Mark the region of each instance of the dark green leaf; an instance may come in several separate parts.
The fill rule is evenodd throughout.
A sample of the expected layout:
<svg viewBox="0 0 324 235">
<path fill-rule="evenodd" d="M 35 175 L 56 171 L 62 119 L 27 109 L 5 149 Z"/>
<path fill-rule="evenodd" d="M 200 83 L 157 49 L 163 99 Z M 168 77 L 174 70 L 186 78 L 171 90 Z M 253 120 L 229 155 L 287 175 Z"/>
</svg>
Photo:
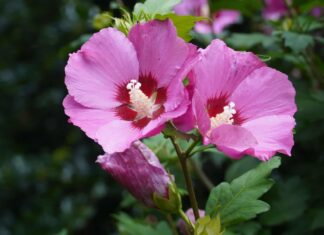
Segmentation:
<svg viewBox="0 0 324 235">
<path fill-rule="evenodd" d="M 213 189 L 208 199 L 206 206 L 206 213 L 213 216 L 219 213 L 223 224 L 228 225 L 254 218 L 258 214 L 269 210 L 269 204 L 257 199 L 260 197 L 271 188 L 273 184 L 272 180 L 268 179 L 268 177 L 273 169 L 278 168 L 281 162 L 280 157 L 275 157 L 267 162 L 263 162 L 256 168 L 251 170 L 239 177 L 233 180 L 230 184 L 225 182 L 222 183 Z"/>
<path fill-rule="evenodd" d="M 118 226 L 119 234 L 122 235 L 172 235 L 172 232 L 168 226 L 165 222 L 161 222 L 155 227 L 134 220 L 126 214 L 125 213 L 121 213 L 115 216 L 115 217 L 118 221 Z"/>
<path fill-rule="evenodd" d="M 212 12 L 223 9 L 232 9 L 240 11 L 242 14 L 250 16 L 254 14 L 255 12 L 260 10 L 263 5 L 261 0 L 238 0 L 234 1 L 222 0 L 216 0 L 218 1 L 213 0 L 209 0 L 209 3 L 211 7 L 211 10 Z"/>
<path fill-rule="evenodd" d="M 302 215 L 305 210 L 307 206 L 307 200 L 309 197 L 306 186 L 302 182 L 299 178 L 295 177 L 285 182 L 278 182 L 275 186 L 269 193 L 266 198 L 268 203 L 271 205 L 271 210 L 266 213 L 262 214 L 260 218 L 263 224 L 270 225 L 276 225 L 281 224 L 285 222 L 291 221 Z"/>
</svg>

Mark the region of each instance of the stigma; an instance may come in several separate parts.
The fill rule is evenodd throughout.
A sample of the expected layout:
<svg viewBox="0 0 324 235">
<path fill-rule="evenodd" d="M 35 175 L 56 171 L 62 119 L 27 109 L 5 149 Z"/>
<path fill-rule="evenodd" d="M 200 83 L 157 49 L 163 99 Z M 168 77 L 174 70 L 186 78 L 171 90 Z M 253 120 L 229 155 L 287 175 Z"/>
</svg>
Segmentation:
<svg viewBox="0 0 324 235">
<path fill-rule="evenodd" d="M 226 124 L 233 124 L 234 122 L 233 115 L 236 114 L 235 105 L 235 103 L 234 102 L 230 102 L 229 104 L 223 107 L 223 112 L 218 114 L 214 117 L 210 118 L 211 124 L 211 128 L 215 128 L 221 125 Z"/>
<path fill-rule="evenodd" d="M 155 93 L 150 97 L 149 97 L 142 92 L 141 87 L 141 83 L 136 80 L 131 80 L 126 87 L 128 91 L 129 89 L 130 104 L 130 108 L 136 111 L 137 115 L 136 119 L 140 119 L 146 117 L 151 118 L 153 117 L 153 113 L 158 109 L 157 105 L 155 105 L 156 93 Z"/>
</svg>

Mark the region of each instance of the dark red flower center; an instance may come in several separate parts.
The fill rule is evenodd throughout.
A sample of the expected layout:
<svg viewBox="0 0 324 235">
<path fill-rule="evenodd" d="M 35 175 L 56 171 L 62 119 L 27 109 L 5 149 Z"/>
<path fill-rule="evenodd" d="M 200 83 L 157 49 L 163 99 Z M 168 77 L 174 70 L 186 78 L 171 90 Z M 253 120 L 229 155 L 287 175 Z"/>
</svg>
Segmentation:
<svg viewBox="0 0 324 235">
<path fill-rule="evenodd" d="M 238 111 L 235 107 L 235 103 L 230 101 L 229 100 L 229 96 L 227 95 L 220 95 L 222 96 L 212 98 L 207 100 L 206 108 L 210 119 L 211 119 L 212 127 L 214 127 L 218 126 L 222 124 L 231 124 L 238 125 L 242 123 L 243 119 Z"/>
<path fill-rule="evenodd" d="M 165 103 L 167 96 L 166 88 L 163 87 L 159 88 L 156 79 L 150 74 L 145 75 L 140 75 L 138 80 L 132 80 L 128 83 L 118 87 L 116 99 L 122 103 L 119 107 L 115 108 L 116 113 L 122 120 L 132 121 L 134 126 L 138 128 L 142 128 L 146 126 L 150 121 L 155 119 L 159 117 L 163 112 L 164 108 L 163 104 Z"/>
</svg>

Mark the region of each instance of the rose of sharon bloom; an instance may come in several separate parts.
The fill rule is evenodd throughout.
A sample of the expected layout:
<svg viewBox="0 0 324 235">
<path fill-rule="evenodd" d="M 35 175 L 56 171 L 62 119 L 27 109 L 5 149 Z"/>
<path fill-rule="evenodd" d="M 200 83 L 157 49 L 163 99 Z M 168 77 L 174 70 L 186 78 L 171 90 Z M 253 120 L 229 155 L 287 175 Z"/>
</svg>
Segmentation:
<svg viewBox="0 0 324 235">
<path fill-rule="evenodd" d="M 240 12 L 233 10 L 221 10 L 212 14 L 211 19 L 212 17 L 212 23 L 207 21 L 203 21 L 196 23 L 195 30 L 200 33 L 205 34 L 209 34 L 213 32 L 216 34 L 222 33 L 225 28 L 229 26 L 238 22 L 240 18 Z M 199 16 L 210 17 L 210 12 L 208 2 L 208 0 L 181 0 L 183 1 L 174 8 L 175 12 L 179 15 L 191 15 Z"/>
<path fill-rule="evenodd" d="M 265 6 L 262 13 L 264 18 L 270 20 L 277 20 L 283 16 L 287 14 L 288 10 L 285 0 L 265 0 Z"/>
<path fill-rule="evenodd" d="M 69 93 L 63 103 L 66 113 L 74 125 L 78 126 L 91 138 L 98 142 L 107 153 L 121 152 L 130 147 L 131 143 L 144 137 L 151 136 L 160 132 L 165 122 L 182 114 L 186 111 L 188 103 L 187 96 L 182 81 L 197 59 L 196 47 L 185 42 L 177 36 L 176 30 L 171 21 L 153 21 L 135 25 L 130 31 L 127 37 L 116 29 L 108 28 L 94 34 L 81 48 L 78 52 L 71 54 L 65 69 L 66 76 L 65 81 Z"/>
<path fill-rule="evenodd" d="M 187 230 L 186 223 L 182 220 L 184 219 L 179 219 L 178 224 L 178 226 L 180 230 L 181 234 L 185 235 L 189 235 L 190 234 Z M 191 208 L 189 209 L 185 212 L 188 217 L 192 223 L 193 224 L 195 224 L 195 219 L 193 211 L 193 209 Z M 205 211 L 203 210 L 198 210 L 200 217 L 204 217 L 205 215 Z"/>
<path fill-rule="evenodd" d="M 111 174 L 113 178 L 126 188 L 134 197 L 149 207 L 155 207 L 153 200 L 153 195 L 155 192 L 158 196 L 166 198 L 168 197 L 168 187 L 172 180 L 153 152 L 145 145 L 139 141 L 135 141 L 130 148 L 121 153 L 106 154 L 98 157 L 97 161 L 105 171 Z"/>
<path fill-rule="evenodd" d="M 293 130 L 295 123 L 293 116 L 296 111 L 295 99 L 295 91 L 291 83 L 286 75 L 274 69 L 268 67 L 254 54 L 247 52 L 238 52 L 229 48 L 220 40 L 214 40 L 206 49 L 201 50 L 202 58 L 194 67 L 189 77 L 190 81 L 195 87 L 192 102 L 192 109 L 200 132 L 204 138 L 204 144 L 215 144 L 217 148 L 232 158 L 239 158 L 246 154 L 252 155 L 262 160 L 269 160 L 277 151 L 290 156 L 293 143 Z M 187 120 L 183 116 L 182 120 Z"/>
</svg>

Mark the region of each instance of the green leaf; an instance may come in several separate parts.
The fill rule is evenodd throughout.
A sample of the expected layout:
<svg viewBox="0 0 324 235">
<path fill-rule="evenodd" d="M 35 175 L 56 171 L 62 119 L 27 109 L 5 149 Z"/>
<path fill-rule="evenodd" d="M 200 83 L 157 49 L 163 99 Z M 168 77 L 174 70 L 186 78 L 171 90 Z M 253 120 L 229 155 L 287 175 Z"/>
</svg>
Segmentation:
<svg viewBox="0 0 324 235">
<path fill-rule="evenodd" d="M 243 14 L 248 16 L 252 16 L 253 14 L 261 9 L 263 5 L 262 0 L 237 0 L 233 1 L 225 0 L 216 0 L 218 1 L 213 0 L 209 0 L 209 4 L 211 8 L 211 12 L 212 12 L 223 9 L 232 9 L 240 11 Z"/>
<path fill-rule="evenodd" d="M 266 55 L 258 54 L 257 55 L 261 61 L 262 60 L 264 62 L 270 61 L 272 57 L 270 55 Z"/>
<path fill-rule="evenodd" d="M 194 26 L 196 22 L 204 20 L 208 20 L 207 19 L 206 17 L 200 17 L 188 15 L 186 16 L 180 16 L 173 13 L 168 13 L 170 14 L 161 15 L 159 14 L 155 16 L 155 19 L 161 20 L 170 19 L 172 20 L 175 27 L 176 27 L 178 36 L 182 38 L 186 41 L 190 41 L 192 38 L 190 34 L 189 33 Z"/>
<path fill-rule="evenodd" d="M 225 179 L 228 183 L 229 182 L 242 175 L 248 171 L 254 168 L 259 164 L 259 160 L 255 158 L 251 157 L 245 157 L 241 159 L 233 162 L 228 168 L 225 174 Z"/>
<path fill-rule="evenodd" d="M 304 34 L 300 34 L 293 32 L 283 32 L 282 37 L 283 35 L 285 46 L 289 48 L 296 53 L 299 53 L 303 51 L 314 44 L 314 40 L 312 36 Z"/>
<path fill-rule="evenodd" d="M 313 220 L 311 225 L 311 229 L 314 230 L 322 228 L 324 228 L 324 222 L 323 224 L 324 218 L 324 208 L 321 208 L 316 210 L 315 216 Z"/>
<path fill-rule="evenodd" d="M 124 213 L 120 213 L 114 217 L 118 220 L 118 226 L 119 234 L 122 235 L 137 235 L 141 234 L 142 235 L 172 235 L 172 231 L 171 230 L 165 222 L 161 222 L 154 227 L 147 224 L 144 224 L 134 220 L 126 214 Z"/>
<path fill-rule="evenodd" d="M 133 14 L 139 14 L 142 12 L 153 15 L 153 16 L 157 14 L 167 14 L 171 12 L 172 12 L 173 7 L 181 2 L 181 0 L 147 0 L 143 3 L 137 3 L 134 8 Z"/>
<path fill-rule="evenodd" d="M 236 48 L 245 49 L 249 49 L 253 47 L 258 45 L 262 45 L 265 49 L 269 47 L 275 43 L 275 38 L 271 36 L 258 33 L 245 34 L 243 33 L 233 33 L 230 38 L 227 39 L 227 42 L 232 46 Z"/>
<path fill-rule="evenodd" d="M 307 202 L 309 195 L 305 184 L 297 177 L 288 180 L 284 182 L 278 182 L 265 198 L 271 206 L 272 209 L 260 216 L 262 223 L 269 226 L 278 225 L 286 222 L 291 221 L 302 215 L 307 207 Z"/>
<path fill-rule="evenodd" d="M 194 234 L 197 235 L 223 235 L 223 230 L 222 232 L 221 224 L 219 216 L 215 216 L 214 218 L 210 218 L 210 216 L 208 215 L 204 217 L 198 219 L 195 225 L 195 229 Z"/>
<path fill-rule="evenodd" d="M 267 178 L 273 169 L 278 168 L 281 163 L 281 159 L 279 157 L 275 157 L 267 162 L 263 162 L 256 168 L 251 170 L 239 177 L 235 179 L 230 183 L 224 182 L 213 189 L 208 199 L 206 206 L 206 213 L 212 216 L 219 214 L 223 225 L 227 225 L 236 223 L 254 218 L 258 214 L 269 210 L 269 204 L 257 199 L 260 197 L 272 187 L 273 181 Z"/>
</svg>

